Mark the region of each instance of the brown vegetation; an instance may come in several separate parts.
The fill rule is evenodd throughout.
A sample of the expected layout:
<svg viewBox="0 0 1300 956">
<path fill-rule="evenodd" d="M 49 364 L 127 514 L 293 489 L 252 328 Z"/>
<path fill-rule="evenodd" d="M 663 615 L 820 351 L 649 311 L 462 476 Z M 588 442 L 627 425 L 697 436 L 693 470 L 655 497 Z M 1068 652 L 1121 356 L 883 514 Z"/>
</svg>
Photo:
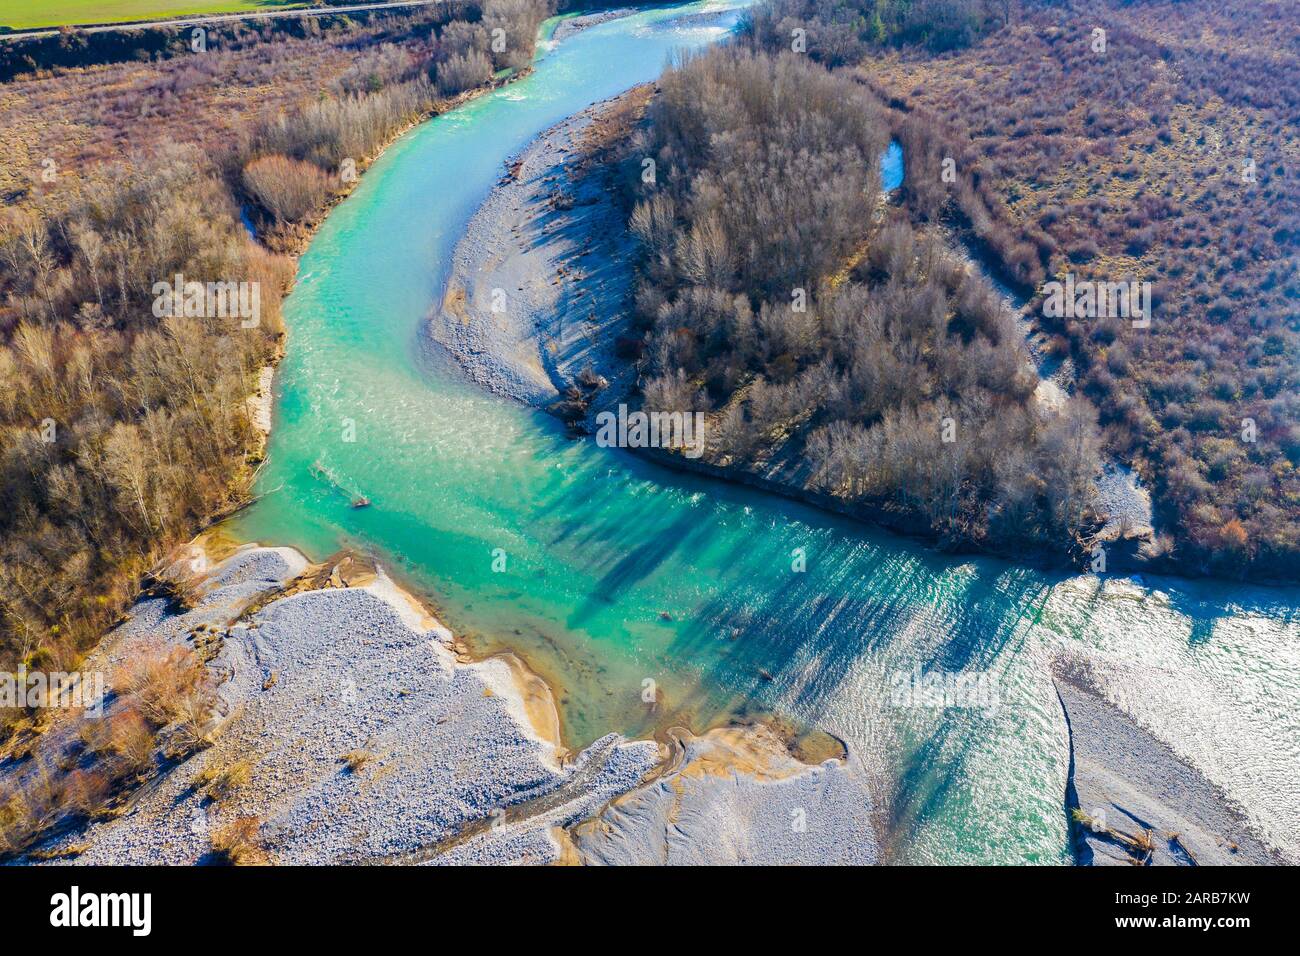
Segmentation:
<svg viewBox="0 0 1300 956">
<path fill-rule="evenodd" d="M 0 754 L 5 763 L 4 792 L 0 797 L 0 858 L 24 852 L 44 839 L 95 818 L 120 812 L 129 793 L 169 763 L 181 759 L 210 742 L 209 727 L 218 704 L 209 671 L 197 656 L 181 647 L 169 648 L 160 643 L 134 647 L 131 658 L 108 681 L 113 692 L 100 713 L 65 712 L 42 726 L 13 737 Z"/>
<path fill-rule="evenodd" d="M 890 135 L 884 111 L 869 93 L 801 57 L 756 55 L 724 47 L 691 59 L 664 75 L 644 133 L 632 142 L 626 162 L 637 201 L 629 220 L 645 251 L 636 311 L 646 330 L 642 358 L 645 406 L 656 411 L 712 410 L 708 460 L 800 486 L 819 488 L 856 507 L 893 512 L 947 540 L 1003 545 L 1020 540 L 1062 548 L 1093 520 L 1091 480 L 1098 467 L 1095 415 L 1085 402 L 1070 402 L 1062 415 L 1043 409 L 1032 399 L 1036 383 L 1015 320 L 991 287 L 928 228 L 916 229 L 902 212 L 880 208 L 878 163 Z M 646 182 L 644 156 L 654 159 L 654 181 Z"/>
<path fill-rule="evenodd" d="M 400 46 L 386 41 L 369 50 L 336 79 L 331 95 L 267 118 L 244 129 L 226 161 L 231 187 L 251 201 L 253 214 L 266 213 L 259 232 L 272 248 L 293 251 L 305 235 L 293 225 L 314 220 L 327 209 L 330 198 L 345 191 L 361 169 L 402 130 L 446 107 L 448 98 L 491 82 L 498 71 L 524 69 L 533 57 L 538 26 L 551 10 L 550 0 L 486 0 L 444 10 L 429 28 L 427 39 Z"/>
<path fill-rule="evenodd" d="M 855 0 L 767 0 L 747 12 L 744 29 L 763 48 L 775 51 L 807 52 L 830 67 L 856 64 L 871 48 L 886 45 L 919 45 L 936 52 L 966 47 L 990 27 L 1005 21 L 1015 4 L 1015 0 Z"/>
<path fill-rule="evenodd" d="M 484 0 L 346 21 L 329 18 L 216 29 L 204 53 L 173 51 L 157 62 L 43 69 L 0 86 L 0 124 L 7 161 L 0 177 L 0 463 L 0 667 L 71 666 L 121 613 L 150 565 L 209 521 L 241 502 L 261 448 L 246 405 L 262 367 L 275 360 L 281 330 L 278 305 L 292 278 L 292 263 L 249 238 L 239 219 L 242 205 L 273 249 L 295 250 L 308 227 L 351 182 L 343 170 L 358 172 L 401 130 L 441 107 L 435 86 L 440 67 L 463 35 L 483 43 L 497 69 L 526 64 L 547 0 Z M 250 284 L 259 290 L 260 316 L 159 307 L 159 285 L 179 277 L 186 283 Z M 511 18 L 503 47 L 490 32 Z M 24 716 L 5 711 L 2 726 L 19 725 Z"/>
<path fill-rule="evenodd" d="M 358 773 L 374 760 L 376 755 L 368 750 L 360 749 L 354 749 L 340 756 L 340 760 L 345 764 L 349 772 L 354 773 Z"/>
<path fill-rule="evenodd" d="M 251 161 L 243 167 L 243 183 L 251 195 L 280 222 L 299 222 L 322 205 L 330 190 L 330 178 L 315 165 L 272 153 Z"/>
<path fill-rule="evenodd" d="M 216 703 L 212 676 L 202 660 L 189 650 L 180 647 L 166 648 L 158 646 L 136 654 L 114 674 L 111 682 L 114 689 L 132 700 L 135 708 L 154 729 L 172 728 L 171 754 L 187 753 L 210 743 L 208 728 Z"/>
<path fill-rule="evenodd" d="M 195 788 L 203 791 L 208 798 L 219 803 L 228 800 L 250 781 L 253 767 L 252 762 L 246 758 L 229 763 L 211 762 L 193 779 Z"/>
<path fill-rule="evenodd" d="M 260 817 L 246 815 L 237 817 L 232 821 L 213 831 L 210 841 L 215 862 L 226 865 L 258 865 L 267 862 L 267 856 L 259 841 Z"/>
<path fill-rule="evenodd" d="M 1300 572 L 1300 276 L 1295 259 L 1300 223 L 1296 165 L 1300 150 L 1300 68 L 1289 4 L 1153 0 L 1034 0 L 987 6 L 981 33 L 970 46 L 942 56 L 917 48 L 887 49 L 860 24 L 848 54 L 816 41 L 837 36 L 855 15 L 869 21 L 871 2 L 831 5 L 775 0 L 756 13 L 754 37 L 766 45 L 788 47 L 785 20 L 841 24 L 832 32 L 809 28 L 809 54 L 826 62 L 857 66 L 856 77 L 896 110 L 894 126 L 907 151 L 907 203 L 923 216 L 965 228 L 1004 276 L 1030 290 L 1069 271 L 1077 280 L 1153 282 L 1155 314 L 1149 330 L 1107 319 L 1043 319 L 1057 352 L 1073 361 L 1080 389 L 1097 406 L 1110 450 L 1135 463 L 1154 490 L 1159 516 L 1175 538 L 1174 560 L 1185 570 L 1294 579 Z M 943 159 L 955 161 L 956 182 L 941 180 Z M 1098 28 L 1105 31 L 1105 52 L 1095 49 Z"/>
<path fill-rule="evenodd" d="M 131 169 L 117 166 L 69 207 L 43 219 L 31 211 L 12 217 L 0 231 L 5 320 L 0 331 L 0 622 L 5 660 L 69 664 L 119 612 L 153 558 L 236 499 L 232 479 L 245 474 L 254 442 L 245 404 L 260 368 L 271 358 L 279 331 L 278 301 L 290 279 L 290 265 L 258 249 L 243 235 L 226 194 L 194 154 L 175 147 Z M 156 284 L 180 274 L 188 281 L 254 282 L 264 290 L 259 325 L 244 329 L 239 318 L 155 317 Z"/>
</svg>

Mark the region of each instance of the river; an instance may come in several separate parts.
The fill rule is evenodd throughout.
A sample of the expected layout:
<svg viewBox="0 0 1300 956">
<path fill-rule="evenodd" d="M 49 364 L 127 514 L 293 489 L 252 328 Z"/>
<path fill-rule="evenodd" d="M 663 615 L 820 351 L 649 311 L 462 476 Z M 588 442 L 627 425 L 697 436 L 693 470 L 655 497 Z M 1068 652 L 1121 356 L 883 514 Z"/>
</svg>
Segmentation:
<svg viewBox="0 0 1300 956">
<path fill-rule="evenodd" d="M 475 389 L 425 342 L 425 320 L 441 296 L 455 242 L 513 154 L 554 122 L 659 74 L 672 50 L 716 42 L 734 24 L 738 10 L 716 3 L 650 10 L 592 27 L 541 53 L 534 73 L 410 131 L 374 164 L 352 195 L 332 212 L 300 262 L 298 282 L 285 307 L 289 349 L 276 377 L 274 427 L 258 502 L 230 525 L 244 539 L 296 546 L 319 559 L 346 545 L 374 551 L 396 574 L 431 598 L 448 624 L 480 651 L 514 648 L 556 686 L 566 740 L 578 747 L 613 729 L 644 736 L 676 723 L 699 729 L 739 714 L 772 711 L 840 735 L 874 782 L 897 860 L 912 862 L 1063 862 L 1068 859 L 1062 802 L 1068 762 L 1064 722 L 1051 684 L 1048 662 L 1062 650 L 1094 660 L 1112 696 L 1243 804 L 1264 833 L 1293 850 L 1300 842 L 1300 626 L 1297 591 L 1151 578 L 1144 581 L 1046 573 L 993 559 L 945 556 L 910 541 L 749 489 L 672 473 L 622 451 L 568 438 L 554 418 Z M 891 683 L 916 667 L 985 674 L 997 706 L 940 709 L 891 706 Z M 661 701 L 653 707 L 642 700 L 649 680 Z M 367 495 L 373 506 L 355 510 L 350 496 Z"/>
</svg>

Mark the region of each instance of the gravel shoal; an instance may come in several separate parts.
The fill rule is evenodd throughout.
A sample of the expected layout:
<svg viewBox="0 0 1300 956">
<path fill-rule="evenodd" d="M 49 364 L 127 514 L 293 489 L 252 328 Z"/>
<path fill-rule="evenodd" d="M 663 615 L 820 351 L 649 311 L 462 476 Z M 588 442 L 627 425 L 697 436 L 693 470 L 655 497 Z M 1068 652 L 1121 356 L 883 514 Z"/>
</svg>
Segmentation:
<svg viewBox="0 0 1300 956">
<path fill-rule="evenodd" d="M 294 550 L 248 545 L 208 569 L 201 547 L 171 568 L 196 583 L 201 597 L 184 612 L 160 598 L 146 598 L 96 652 L 93 664 L 107 670 L 158 642 L 187 646 L 219 636 L 220 648 L 209 664 L 221 679 L 215 743 L 157 774 L 134 794 L 123 813 L 63 836 L 42 848 L 56 852 L 77 846 L 74 863 L 186 865 L 213 861 L 213 838 L 238 817 L 256 816 L 259 850 L 275 863 L 871 862 L 878 858 L 863 796 L 840 760 L 811 767 L 791 757 L 767 728 L 730 728 L 686 741 L 666 772 L 667 747 L 610 734 L 573 756 L 561 746 L 551 691 L 518 660 L 505 655 L 466 663 L 453 635 L 379 569 L 358 571 L 355 563 L 313 567 Z M 203 776 L 246 761 L 249 778 L 232 793 L 214 801 Z M 675 813 L 679 824 L 665 846 L 663 821 Z"/>
<path fill-rule="evenodd" d="M 544 132 L 520 154 L 470 222 L 453 255 L 452 270 L 442 304 L 428 323 L 432 340 L 452 355 L 476 384 L 534 406 L 548 407 L 588 368 L 608 382 L 594 404 L 600 407 L 626 393 L 634 369 L 614 356 L 615 343 L 630 322 L 626 303 L 631 287 L 633 241 L 599 175 L 571 176 L 578 138 L 606 104 L 592 106 Z"/>
<path fill-rule="evenodd" d="M 1070 732 L 1071 770 L 1066 799 L 1066 812 L 1082 811 L 1087 820 L 1073 824 L 1075 861 L 1085 865 L 1130 865 L 1135 861 L 1134 848 L 1126 839 L 1143 841 L 1151 831 L 1151 865 L 1258 865 L 1282 862 L 1250 831 L 1243 815 L 1220 790 L 1170 748 L 1105 699 L 1084 673 L 1062 670 L 1055 682 Z"/>
</svg>

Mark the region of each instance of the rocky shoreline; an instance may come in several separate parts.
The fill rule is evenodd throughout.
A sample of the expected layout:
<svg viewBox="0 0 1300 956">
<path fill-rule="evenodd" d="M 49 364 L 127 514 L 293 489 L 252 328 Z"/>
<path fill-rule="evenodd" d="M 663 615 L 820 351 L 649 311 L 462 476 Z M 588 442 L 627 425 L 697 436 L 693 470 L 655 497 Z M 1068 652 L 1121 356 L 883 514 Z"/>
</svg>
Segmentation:
<svg viewBox="0 0 1300 956">
<path fill-rule="evenodd" d="M 635 8 L 625 7 L 579 14 L 562 18 L 549 38 L 551 42 L 558 43 L 588 28 L 633 14 L 637 12 Z"/>
<path fill-rule="evenodd" d="M 789 755 L 787 742 L 765 726 L 720 729 L 679 747 L 607 735 L 574 755 L 561 744 L 556 706 L 549 688 L 518 659 L 504 654 L 475 662 L 447 629 L 377 566 L 345 554 L 315 566 L 295 550 L 245 545 L 216 561 L 200 539 L 161 573 L 199 597 L 183 611 L 165 597 L 145 596 L 85 664 L 107 673 L 158 644 L 206 653 L 220 699 L 208 734 L 213 743 L 151 777 L 117 812 L 43 842 L 27 859 L 90 864 L 198 864 L 213 859 L 213 836 L 236 820 L 249 820 L 263 862 L 293 864 L 360 863 L 659 863 L 658 815 L 618 823 L 618 850 L 592 834 L 610 832 L 601 821 L 614 799 L 644 804 L 660 789 L 689 779 L 687 804 L 711 805 L 720 787 L 734 805 L 726 818 L 731 842 L 718 844 L 709 828 L 680 836 L 678 851 L 697 861 L 815 863 L 876 860 L 878 844 L 871 827 L 826 825 L 774 842 L 769 835 L 786 832 L 788 799 L 861 806 L 861 798 L 836 757 L 812 767 Z M 234 793 L 215 799 L 207 783 L 237 765 L 243 776 Z M 84 717 L 48 732 L 72 740 Z M 116 689 L 110 688 L 104 718 L 112 720 Z M 569 830 L 584 824 L 584 838 L 575 842 Z"/>
<path fill-rule="evenodd" d="M 564 397 L 588 369 L 592 381 L 603 381 L 598 400 L 613 401 L 631 386 L 634 369 L 614 356 L 615 343 L 631 322 L 624 305 L 631 288 L 630 262 L 635 246 L 598 176 L 573 175 L 582 138 L 609 103 L 599 103 L 546 130 L 514 160 L 469 224 L 454 253 L 452 268 L 443 301 L 428 323 L 432 340 L 452 355 L 475 384 L 533 406 L 548 408 Z"/>
</svg>

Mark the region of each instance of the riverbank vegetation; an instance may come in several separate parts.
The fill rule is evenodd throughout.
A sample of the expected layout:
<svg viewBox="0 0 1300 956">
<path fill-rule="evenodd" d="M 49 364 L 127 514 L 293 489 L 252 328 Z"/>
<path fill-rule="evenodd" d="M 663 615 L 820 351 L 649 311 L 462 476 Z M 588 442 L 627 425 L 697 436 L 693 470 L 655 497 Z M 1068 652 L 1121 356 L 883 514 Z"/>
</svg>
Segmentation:
<svg viewBox="0 0 1300 956">
<path fill-rule="evenodd" d="M 260 368 L 270 360 L 280 331 L 279 300 L 291 280 L 292 266 L 245 239 L 231 199 L 190 148 L 173 147 L 130 169 L 115 167 L 67 208 L 43 218 L 33 211 L 15 219 L 0 240 L 7 319 L 0 357 L 0 496 L 0 613 L 7 653 L 35 667 L 69 662 L 116 616 L 134 593 L 136 579 L 161 549 L 191 535 L 205 519 L 231 505 L 240 493 L 231 480 L 246 476 L 256 444 L 247 408 Z M 237 317 L 156 316 L 154 284 L 178 275 L 195 282 L 257 283 L 263 291 L 256 326 Z"/>
<path fill-rule="evenodd" d="M 967 47 L 988 30 L 1007 21 L 1016 7 L 1015 0 L 862 0 L 853 3 L 840 0 L 767 0 L 750 11 L 746 21 L 746 32 L 763 48 L 813 53 L 818 60 L 829 67 L 857 64 L 870 50 L 883 46 L 922 47 L 935 53 Z M 796 41 L 802 41 L 802 49 L 795 49 Z"/>
<path fill-rule="evenodd" d="M 293 261 L 281 254 L 299 249 L 313 224 L 399 130 L 445 107 L 445 65 L 468 51 L 486 50 L 490 73 L 527 63 L 538 24 L 550 9 L 545 0 L 485 0 L 366 19 L 214 29 L 210 48 L 159 60 L 40 71 L 0 86 L 0 117 L 7 154 L 0 212 L 0 669 L 70 669 L 135 597 L 141 577 L 158 558 L 243 499 L 262 449 L 249 401 L 281 338 L 280 303 L 293 278 Z M 155 285 L 200 282 L 207 292 L 186 309 L 172 310 Z M 214 312 L 213 283 L 230 298 Z M 505 29 L 505 44 L 491 44 L 492 29 Z M 23 716 L 5 709 L 5 727 Z"/>
<path fill-rule="evenodd" d="M 1109 451 L 1134 464 L 1154 493 L 1158 522 L 1174 539 L 1173 563 L 1192 572 L 1293 579 L 1300 575 L 1300 387 L 1300 190 L 1296 164 L 1300 141 L 1300 70 L 1289 3 L 1062 0 L 913 4 L 909 8 L 973 11 L 961 43 L 929 44 L 873 29 L 874 0 L 835 4 L 804 0 L 768 0 L 755 10 L 747 36 L 759 49 L 788 50 L 795 27 L 806 29 L 809 57 L 846 70 L 894 110 L 892 122 L 907 151 L 906 203 L 926 218 L 959 229 L 1003 276 L 1032 296 L 1050 279 L 1152 282 L 1154 317 L 1148 329 L 1119 318 L 1041 318 L 1041 299 L 1035 298 L 1030 311 L 1075 373 L 1076 389 L 1097 407 Z"/>
<path fill-rule="evenodd" d="M 64 710 L 64 718 L 42 735 L 14 734 L 4 748 L 4 788 L 0 793 L 0 860 L 8 860 L 29 850 L 53 834 L 71 831 L 91 820 L 104 819 L 124 812 L 130 794 L 177 762 L 210 745 L 217 700 L 216 683 L 201 654 L 153 640 L 135 649 L 110 677 L 113 695 L 103 703 L 103 713 L 91 717 Z M 227 776 L 218 784 L 238 785 Z M 76 856 L 75 843 L 68 855 Z"/>
<path fill-rule="evenodd" d="M 322 215 L 336 194 L 374 155 L 403 130 L 443 108 L 446 99 L 489 84 L 502 72 L 522 70 L 532 61 L 539 25 L 552 11 L 551 0 L 488 0 L 446 12 L 426 40 L 413 46 L 382 42 L 357 56 L 337 80 L 334 95 L 257 124 L 229 156 L 231 178 L 240 181 L 262 219 L 260 233 L 271 246 L 293 251 L 305 241 L 308 226 Z"/>
<path fill-rule="evenodd" d="M 1036 381 L 1016 320 L 990 285 L 930 227 L 880 203 L 879 161 L 891 135 L 885 108 L 861 86 L 798 55 L 771 56 L 730 45 L 689 59 L 662 76 L 660 91 L 623 159 L 634 205 L 628 220 L 644 251 L 635 308 L 645 334 L 639 346 L 646 407 L 663 411 L 705 410 L 711 414 L 708 462 L 787 485 L 827 493 L 855 510 L 956 543 L 1001 547 L 1023 542 L 1063 552 L 1094 521 L 1092 479 L 1098 468 L 1095 414 L 1083 400 L 1070 400 L 1062 411 L 1035 401 Z"/>
</svg>

